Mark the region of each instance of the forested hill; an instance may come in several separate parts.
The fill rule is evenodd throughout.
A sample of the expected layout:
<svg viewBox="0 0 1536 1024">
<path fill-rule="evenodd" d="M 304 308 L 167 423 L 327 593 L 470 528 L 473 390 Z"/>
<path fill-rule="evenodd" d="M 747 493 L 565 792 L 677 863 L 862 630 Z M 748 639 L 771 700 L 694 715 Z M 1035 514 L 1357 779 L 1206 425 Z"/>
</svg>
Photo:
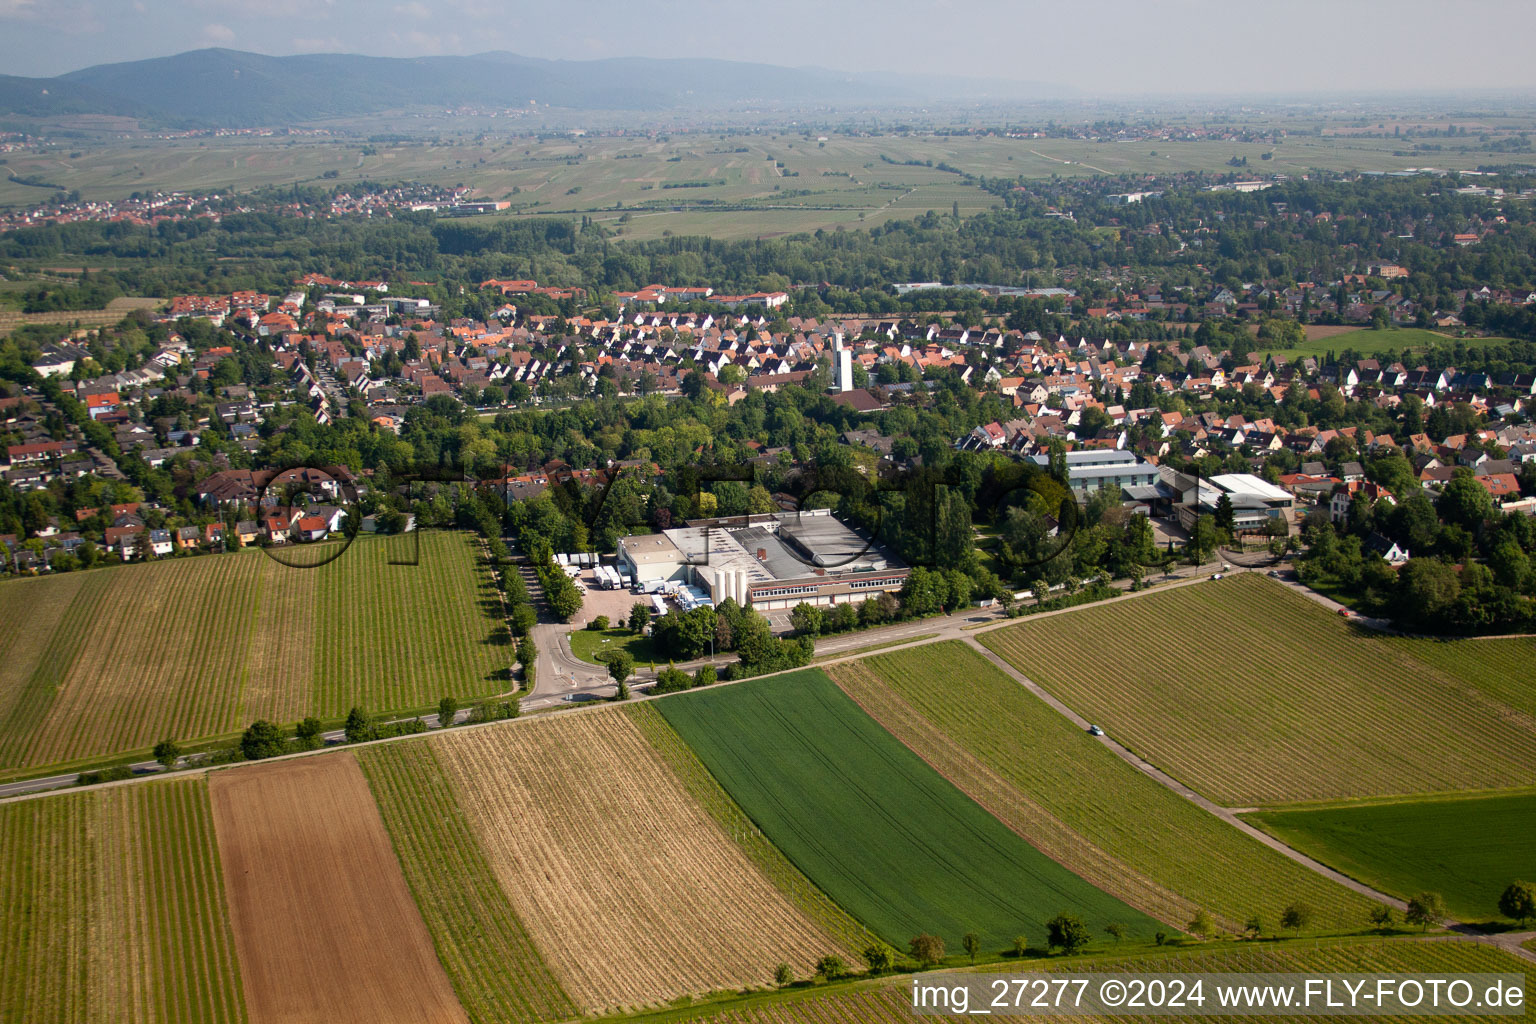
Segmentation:
<svg viewBox="0 0 1536 1024">
<path fill-rule="evenodd" d="M 1070 90 L 1040 83 L 986 81 L 926 76 L 870 75 L 719 60 L 622 58 L 586 61 L 547 60 L 498 51 L 470 56 L 384 58 L 345 54 L 312 54 L 276 57 L 225 49 L 204 49 L 161 58 L 95 66 L 50 79 L 0 78 L 0 114 L 39 116 L 87 113 L 130 114 L 168 123 L 228 126 L 280 125 L 313 119 L 425 107 L 527 108 L 532 104 L 569 110 L 624 110 L 719 109 L 742 104 L 779 108 L 810 104 L 895 105 L 961 97 L 1029 100 L 1061 97 Z"/>
</svg>

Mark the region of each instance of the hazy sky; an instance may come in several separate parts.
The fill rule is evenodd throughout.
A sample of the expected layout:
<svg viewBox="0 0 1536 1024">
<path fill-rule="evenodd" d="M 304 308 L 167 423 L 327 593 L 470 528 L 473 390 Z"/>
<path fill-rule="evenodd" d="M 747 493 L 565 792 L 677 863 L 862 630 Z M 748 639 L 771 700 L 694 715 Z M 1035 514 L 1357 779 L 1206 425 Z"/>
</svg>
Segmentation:
<svg viewBox="0 0 1536 1024">
<path fill-rule="evenodd" d="M 1536 63 L 1529 56 L 1536 6 L 1533 0 L 1113 0 L 749 0 L 546 0 L 542 3 L 459 0 L 0 0 L 0 73 L 45 76 L 99 63 L 166 55 L 200 47 L 221 46 L 271 54 L 351 52 L 385 56 L 460 54 L 502 49 L 528 55 L 579 59 L 612 56 L 712 57 L 861 70 L 915 71 L 1062 82 L 1089 94 L 1293 92 L 1536 88 Z"/>
</svg>

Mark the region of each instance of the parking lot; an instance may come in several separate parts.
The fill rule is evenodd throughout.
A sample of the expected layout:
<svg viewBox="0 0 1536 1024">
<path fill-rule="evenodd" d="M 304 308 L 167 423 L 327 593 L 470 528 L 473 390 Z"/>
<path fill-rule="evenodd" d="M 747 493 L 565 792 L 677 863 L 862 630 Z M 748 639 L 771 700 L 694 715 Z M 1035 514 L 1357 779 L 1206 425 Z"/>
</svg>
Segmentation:
<svg viewBox="0 0 1536 1024">
<path fill-rule="evenodd" d="M 616 626 L 627 620 L 634 603 L 650 604 L 650 597 L 636 595 L 625 589 L 607 590 L 597 587 L 592 569 L 584 569 L 577 581 L 583 587 L 583 606 L 575 625 L 583 625 L 600 615 L 608 616 L 612 625 Z"/>
</svg>

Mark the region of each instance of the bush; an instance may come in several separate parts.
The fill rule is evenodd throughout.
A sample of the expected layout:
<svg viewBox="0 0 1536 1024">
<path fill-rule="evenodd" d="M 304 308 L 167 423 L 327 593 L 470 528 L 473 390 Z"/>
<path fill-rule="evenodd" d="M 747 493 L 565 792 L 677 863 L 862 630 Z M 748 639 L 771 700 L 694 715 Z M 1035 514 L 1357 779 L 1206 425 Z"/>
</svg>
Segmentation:
<svg viewBox="0 0 1536 1024">
<path fill-rule="evenodd" d="M 599 615 L 590 620 L 585 628 L 592 631 L 602 632 L 610 628 L 610 621 L 608 616 L 604 615 Z"/>
<path fill-rule="evenodd" d="M 126 765 L 116 765 L 93 772 L 82 772 L 77 778 L 77 785 L 84 786 L 129 779 L 133 777 L 133 771 Z"/>
<path fill-rule="evenodd" d="M 658 673 L 656 684 L 651 688 L 651 694 L 663 694 L 682 691 L 690 688 L 694 683 L 687 673 L 669 664 L 668 668 Z"/>
<path fill-rule="evenodd" d="M 692 685 L 695 687 L 700 687 L 712 685 L 717 681 L 717 672 L 715 666 L 709 664 L 699 666 L 694 675 Z"/>
<path fill-rule="evenodd" d="M 862 956 L 868 966 L 870 973 L 879 974 L 892 969 L 895 963 L 895 951 L 883 943 L 877 943 L 869 946 L 864 950 Z"/>
<path fill-rule="evenodd" d="M 834 955 L 826 955 L 818 960 L 815 969 L 816 974 L 828 981 L 834 981 L 846 976 L 848 972 L 846 964 L 841 957 Z"/>
<path fill-rule="evenodd" d="M 1052 949 L 1061 949 L 1065 954 L 1070 955 L 1085 947 L 1091 940 L 1091 933 L 1082 920 L 1074 915 L 1061 913 L 1047 923 L 1047 936 L 1048 946 Z"/>
</svg>

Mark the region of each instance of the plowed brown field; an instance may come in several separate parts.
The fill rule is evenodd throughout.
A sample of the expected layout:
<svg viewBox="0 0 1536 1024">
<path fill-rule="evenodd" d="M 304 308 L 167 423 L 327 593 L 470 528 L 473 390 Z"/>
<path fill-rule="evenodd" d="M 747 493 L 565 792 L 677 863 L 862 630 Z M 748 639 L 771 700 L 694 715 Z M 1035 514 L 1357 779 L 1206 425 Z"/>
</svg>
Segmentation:
<svg viewBox="0 0 1536 1024">
<path fill-rule="evenodd" d="M 414 904 L 364 776 L 351 753 L 338 753 L 212 773 L 209 789 L 251 1024 L 354 1023 L 363 1024 L 463 1022 L 467 1019 L 434 952 L 432 940 Z"/>
<path fill-rule="evenodd" d="M 818 957 L 835 952 L 852 964 L 857 956 L 800 913 L 690 795 L 628 717 L 615 707 L 514 727 L 458 731 L 433 740 L 437 754 L 494 873 L 564 991 L 584 1010 L 599 1011 L 653 1005 L 680 995 L 770 983 L 775 965 L 785 960 L 804 978 Z"/>
</svg>

